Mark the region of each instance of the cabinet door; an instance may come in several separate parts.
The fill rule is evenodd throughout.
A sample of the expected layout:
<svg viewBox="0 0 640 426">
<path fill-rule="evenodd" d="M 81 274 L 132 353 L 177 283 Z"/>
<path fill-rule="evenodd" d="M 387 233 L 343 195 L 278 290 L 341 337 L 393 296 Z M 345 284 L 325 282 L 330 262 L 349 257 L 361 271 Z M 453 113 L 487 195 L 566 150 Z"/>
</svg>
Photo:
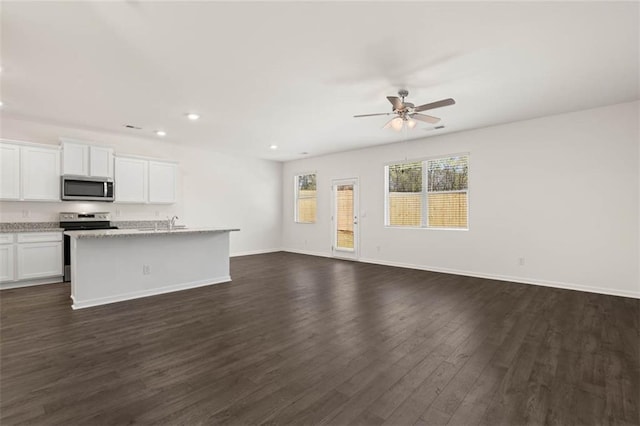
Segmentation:
<svg viewBox="0 0 640 426">
<path fill-rule="evenodd" d="M 60 154 L 58 149 L 54 149 L 30 147 L 22 147 L 21 160 L 22 199 L 26 200 L 41 201 L 60 201 Z"/>
<path fill-rule="evenodd" d="M 148 161 L 140 159 L 117 157 L 115 160 L 115 177 L 114 181 L 115 193 L 115 201 L 123 203 L 147 203 L 148 173 Z"/>
<path fill-rule="evenodd" d="M 68 142 L 64 142 L 62 151 L 63 165 L 63 174 L 69 175 L 89 176 L 89 146 L 87 145 Z"/>
<path fill-rule="evenodd" d="M 89 168 L 90 176 L 97 177 L 104 177 L 113 178 L 113 149 L 100 147 L 90 146 L 89 153 L 89 160 L 90 166 Z"/>
<path fill-rule="evenodd" d="M 149 203 L 176 203 L 176 183 L 177 165 L 173 163 L 150 161 L 149 164 Z"/>
<path fill-rule="evenodd" d="M 0 199 L 13 200 L 18 200 L 20 197 L 20 148 L 19 146 L 2 143 L 0 146 Z"/>
<path fill-rule="evenodd" d="M 52 277 L 63 275 L 62 246 L 62 242 L 44 242 L 42 243 L 26 243 L 17 245 L 18 273 L 18 280 Z"/>
<path fill-rule="evenodd" d="M 0 245 L 0 282 L 15 281 L 14 266 L 14 257 L 15 245 L 11 244 Z"/>
</svg>

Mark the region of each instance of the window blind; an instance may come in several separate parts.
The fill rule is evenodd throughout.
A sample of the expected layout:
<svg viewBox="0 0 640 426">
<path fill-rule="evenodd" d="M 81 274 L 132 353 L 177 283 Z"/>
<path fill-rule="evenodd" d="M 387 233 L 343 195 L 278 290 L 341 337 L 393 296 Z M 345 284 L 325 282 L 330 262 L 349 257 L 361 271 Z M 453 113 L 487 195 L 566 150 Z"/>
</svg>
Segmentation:
<svg viewBox="0 0 640 426">
<path fill-rule="evenodd" d="M 439 228 L 468 228 L 468 155 L 460 155 L 389 165 L 386 169 L 388 186 L 386 190 L 387 214 L 386 226 L 434 227 Z"/>
<path fill-rule="evenodd" d="M 468 228 L 468 156 L 454 156 L 444 158 L 432 159 L 427 161 L 427 170 L 428 192 L 427 198 L 428 214 L 428 226 L 446 228 Z"/>
<path fill-rule="evenodd" d="M 296 183 L 296 192 L 295 221 L 301 223 L 315 223 L 317 215 L 317 191 L 316 174 L 305 174 L 303 175 L 297 175 L 295 179 Z"/>
<path fill-rule="evenodd" d="M 422 219 L 423 166 L 422 162 L 412 162 L 414 163 L 397 164 L 388 166 L 388 211 L 389 225 L 394 226 L 421 226 Z"/>
</svg>

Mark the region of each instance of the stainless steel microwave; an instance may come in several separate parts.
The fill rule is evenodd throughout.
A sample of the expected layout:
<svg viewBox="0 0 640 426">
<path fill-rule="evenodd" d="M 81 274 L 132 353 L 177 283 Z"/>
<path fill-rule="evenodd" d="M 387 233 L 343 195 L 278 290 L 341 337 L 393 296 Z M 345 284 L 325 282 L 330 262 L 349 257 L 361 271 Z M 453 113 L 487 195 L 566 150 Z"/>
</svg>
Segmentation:
<svg viewBox="0 0 640 426">
<path fill-rule="evenodd" d="M 93 201 L 114 202 L 114 183 L 110 178 L 91 177 L 68 175 L 63 175 L 61 185 L 61 199 L 65 201 Z"/>
</svg>

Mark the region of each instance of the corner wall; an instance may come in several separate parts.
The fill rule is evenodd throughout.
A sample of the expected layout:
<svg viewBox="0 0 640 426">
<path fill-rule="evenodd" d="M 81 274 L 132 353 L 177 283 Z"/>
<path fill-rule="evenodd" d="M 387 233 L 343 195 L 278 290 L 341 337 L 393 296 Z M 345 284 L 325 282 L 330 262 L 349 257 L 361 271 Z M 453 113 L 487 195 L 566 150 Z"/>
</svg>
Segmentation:
<svg viewBox="0 0 640 426">
<path fill-rule="evenodd" d="M 88 202 L 0 202 L 0 222 L 57 221 L 59 211 L 110 211 L 114 220 L 151 220 L 176 215 L 180 218 L 179 223 L 191 226 L 204 226 L 240 228 L 240 232 L 231 232 L 231 254 L 235 255 L 277 250 L 281 247 L 282 163 L 224 154 L 183 144 L 170 142 L 40 123 L 2 116 L 0 134 L 2 138 L 57 145 L 61 136 L 114 147 L 117 154 L 131 154 L 179 161 L 178 192 L 178 203 L 170 205 L 155 205 Z"/>
<path fill-rule="evenodd" d="M 640 203 L 639 165 L 639 101 L 434 137 L 285 163 L 283 171 L 283 246 L 285 250 L 327 256 L 331 256 L 331 179 L 360 177 L 360 261 L 370 262 L 634 297 L 640 297 L 639 267 Z M 389 228 L 384 226 L 384 167 L 386 163 L 462 152 L 470 152 L 469 196 L 470 200 L 469 231 Z M 293 180 L 296 173 L 316 171 L 318 179 L 318 220 L 316 224 L 296 224 L 293 220 Z M 518 258 L 525 258 L 525 265 L 519 266 Z"/>
</svg>

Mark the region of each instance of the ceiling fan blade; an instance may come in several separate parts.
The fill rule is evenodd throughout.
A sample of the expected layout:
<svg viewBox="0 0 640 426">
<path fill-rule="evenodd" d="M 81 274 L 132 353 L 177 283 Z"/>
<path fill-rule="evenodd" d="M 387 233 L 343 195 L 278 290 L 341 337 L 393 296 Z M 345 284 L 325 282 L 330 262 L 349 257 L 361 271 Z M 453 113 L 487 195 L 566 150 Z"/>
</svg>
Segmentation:
<svg viewBox="0 0 640 426">
<path fill-rule="evenodd" d="M 414 111 L 418 112 L 427 110 L 432 109 L 438 108 L 455 104 L 455 100 L 451 98 L 447 98 L 449 99 L 446 99 L 430 103 L 415 107 Z"/>
<path fill-rule="evenodd" d="M 394 110 L 402 110 L 404 109 L 404 105 L 402 101 L 398 97 L 394 96 L 387 96 L 387 98 L 389 101 L 393 106 Z"/>
<path fill-rule="evenodd" d="M 354 118 L 365 117 L 375 116 L 388 115 L 393 114 L 391 113 L 376 113 L 372 114 L 368 114 L 358 115 L 354 115 Z"/>
<path fill-rule="evenodd" d="M 432 124 L 438 123 L 441 119 L 439 118 L 424 114 L 420 114 L 416 113 L 410 115 L 411 118 Z"/>
<path fill-rule="evenodd" d="M 386 129 L 387 129 L 391 127 L 391 124 L 394 119 L 395 121 L 395 117 L 390 120 L 381 128 Z"/>
</svg>

